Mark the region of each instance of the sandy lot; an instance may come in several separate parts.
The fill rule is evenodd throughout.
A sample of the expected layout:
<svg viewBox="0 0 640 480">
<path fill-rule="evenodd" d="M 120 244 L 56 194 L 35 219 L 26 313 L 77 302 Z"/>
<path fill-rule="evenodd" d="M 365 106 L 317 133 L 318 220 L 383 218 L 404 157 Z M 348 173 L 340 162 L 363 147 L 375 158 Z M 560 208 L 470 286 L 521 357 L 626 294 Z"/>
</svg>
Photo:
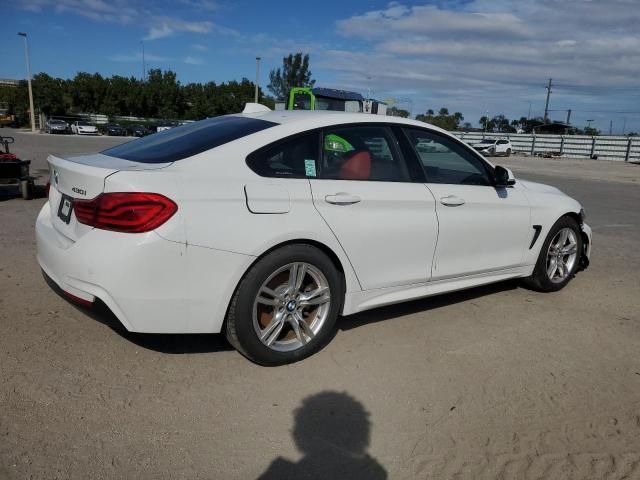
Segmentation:
<svg viewBox="0 0 640 480">
<path fill-rule="evenodd" d="M 125 333 L 106 312 L 89 312 L 70 305 L 45 284 L 35 258 L 34 221 L 44 200 L 0 200 L 0 478 L 125 478 L 246 479 L 250 478 L 539 479 L 640 479 L 640 186 L 640 166 L 605 162 L 511 158 L 494 162 L 511 166 L 521 177 L 553 184 L 584 203 L 595 237 L 592 265 L 558 294 L 537 294 L 510 282 L 362 313 L 339 320 L 340 330 L 326 349 L 308 360 L 286 367 L 262 369 L 231 350 L 219 335 L 145 335 Z M 122 139 L 58 137 L 17 133 L 16 153 L 34 160 L 35 171 L 44 170 L 46 152 L 98 151 Z M 301 471 L 316 475 L 303 478 Z"/>
</svg>

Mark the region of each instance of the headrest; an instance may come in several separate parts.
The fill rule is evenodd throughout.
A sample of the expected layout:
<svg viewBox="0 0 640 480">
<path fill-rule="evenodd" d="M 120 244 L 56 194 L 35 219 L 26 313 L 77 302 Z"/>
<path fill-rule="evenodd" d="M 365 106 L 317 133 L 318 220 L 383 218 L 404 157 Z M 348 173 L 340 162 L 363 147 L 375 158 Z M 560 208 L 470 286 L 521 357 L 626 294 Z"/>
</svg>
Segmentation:
<svg viewBox="0 0 640 480">
<path fill-rule="evenodd" d="M 356 151 L 351 155 L 349 159 L 344 162 L 340 170 L 340 179 L 349 180 L 367 180 L 370 175 L 372 158 L 370 153 L 367 151 Z"/>
</svg>

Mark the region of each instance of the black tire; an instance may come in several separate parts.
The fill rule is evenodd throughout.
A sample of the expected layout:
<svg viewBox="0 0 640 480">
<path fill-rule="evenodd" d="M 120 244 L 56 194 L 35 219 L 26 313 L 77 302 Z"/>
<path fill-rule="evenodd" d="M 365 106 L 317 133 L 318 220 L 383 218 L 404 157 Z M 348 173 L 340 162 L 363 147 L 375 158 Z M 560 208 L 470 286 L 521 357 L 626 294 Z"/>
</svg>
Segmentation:
<svg viewBox="0 0 640 480">
<path fill-rule="evenodd" d="M 562 216 L 551 228 L 541 248 L 537 262 L 532 275 L 524 279 L 525 285 L 534 290 L 542 292 L 551 292 L 558 291 L 565 287 L 574 276 L 577 271 L 580 267 L 580 257 L 583 247 L 583 241 L 579 224 L 574 218 L 567 216 Z M 561 282 L 556 283 L 552 282 L 547 274 L 547 255 L 551 242 L 559 231 L 564 228 L 571 228 L 574 232 L 576 236 L 577 246 L 577 258 L 568 276 Z"/>
<path fill-rule="evenodd" d="M 295 244 L 280 248 L 268 254 L 256 262 L 247 272 L 236 289 L 227 311 L 225 334 L 230 344 L 243 355 L 257 364 L 268 366 L 283 365 L 299 361 L 321 350 L 333 337 L 335 330 L 335 323 L 342 307 L 344 292 L 344 279 L 331 260 L 319 249 L 311 245 Z M 328 314 L 321 328 L 309 342 L 295 350 L 285 352 L 273 350 L 260 341 L 253 325 L 253 311 L 255 298 L 266 279 L 274 272 L 292 262 L 305 262 L 312 265 L 321 271 L 327 279 L 330 289 L 331 301 Z"/>
<path fill-rule="evenodd" d="M 511 156 L 511 150 L 509 147 L 506 151 L 506 156 L 509 157 Z"/>
</svg>

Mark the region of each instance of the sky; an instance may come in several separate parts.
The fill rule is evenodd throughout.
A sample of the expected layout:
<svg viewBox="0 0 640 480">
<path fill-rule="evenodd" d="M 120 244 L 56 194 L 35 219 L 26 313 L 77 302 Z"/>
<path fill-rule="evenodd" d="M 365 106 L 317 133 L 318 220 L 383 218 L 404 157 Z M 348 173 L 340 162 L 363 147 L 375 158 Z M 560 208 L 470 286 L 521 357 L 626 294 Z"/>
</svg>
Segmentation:
<svg viewBox="0 0 640 480">
<path fill-rule="evenodd" d="M 147 68 L 173 69 L 182 83 L 255 79 L 256 56 L 262 57 L 260 85 L 266 89 L 269 70 L 281 65 L 282 57 L 297 50 L 310 54 L 311 71 L 319 86 L 352 90 L 395 104 L 416 114 L 442 107 L 461 112 L 475 127 L 482 115 L 516 118 L 543 115 L 548 78 L 553 78 L 550 118 L 565 121 L 568 109 L 572 109 L 571 122 L 580 128 L 593 119 L 592 125 L 607 133 L 613 121 L 613 134 L 640 130 L 640 0 L 433 0 L 429 1 L 327 0 L 320 2 L 293 1 L 203 0 L 142 1 L 130 0 L 13 0 L 4 5 L 0 50 L 0 78 L 25 78 L 24 45 L 16 31 L 28 32 L 32 71 L 69 79 L 80 71 L 141 77 L 143 44 Z"/>
</svg>

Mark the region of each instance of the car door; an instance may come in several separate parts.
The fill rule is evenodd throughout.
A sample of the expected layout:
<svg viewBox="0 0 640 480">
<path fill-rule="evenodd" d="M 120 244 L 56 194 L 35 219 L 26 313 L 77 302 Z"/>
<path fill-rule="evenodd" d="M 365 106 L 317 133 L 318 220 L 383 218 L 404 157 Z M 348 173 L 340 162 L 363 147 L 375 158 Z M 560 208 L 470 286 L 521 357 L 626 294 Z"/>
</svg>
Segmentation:
<svg viewBox="0 0 640 480">
<path fill-rule="evenodd" d="M 322 152 L 319 166 L 310 160 L 306 167 L 311 186 L 314 205 L 333 232 L 345 251 L 364 290 L 427 282 L 431 273 L 431 265 L 437 237 L 437 224 L 434 198 L 421 181 L 415 182 L 413 167 L 406 163 L 392 129 L 384 124 L 355 124 L 326 128 L 322 132 Z"/>
<path fill-rule="evenodd" d="M 414 150 L 424 168 L 428 187 L 435 197 L 439 229 L 438 242 L 433 263 L 432 280 L 438 280 L 514 268 L 522 265 L 524 252 L 532 237 L 532 230 L 530 222 L 530 207 L 526 197 L 519 188 L 497 188 L 493 186 L 493 168 L 458 140 L 441 133 L 425 129 L 407 128 L 404 133 L 413 147 L 430 139 L 442 146 L 435 151 Z"/>
<path fill-rule="evenodd" d="M 498 140 L 496 146 L 496 153 L 499 154 L 505 154 L 507 149 L 508 141 L 506 140 Z"/>
</svg>

